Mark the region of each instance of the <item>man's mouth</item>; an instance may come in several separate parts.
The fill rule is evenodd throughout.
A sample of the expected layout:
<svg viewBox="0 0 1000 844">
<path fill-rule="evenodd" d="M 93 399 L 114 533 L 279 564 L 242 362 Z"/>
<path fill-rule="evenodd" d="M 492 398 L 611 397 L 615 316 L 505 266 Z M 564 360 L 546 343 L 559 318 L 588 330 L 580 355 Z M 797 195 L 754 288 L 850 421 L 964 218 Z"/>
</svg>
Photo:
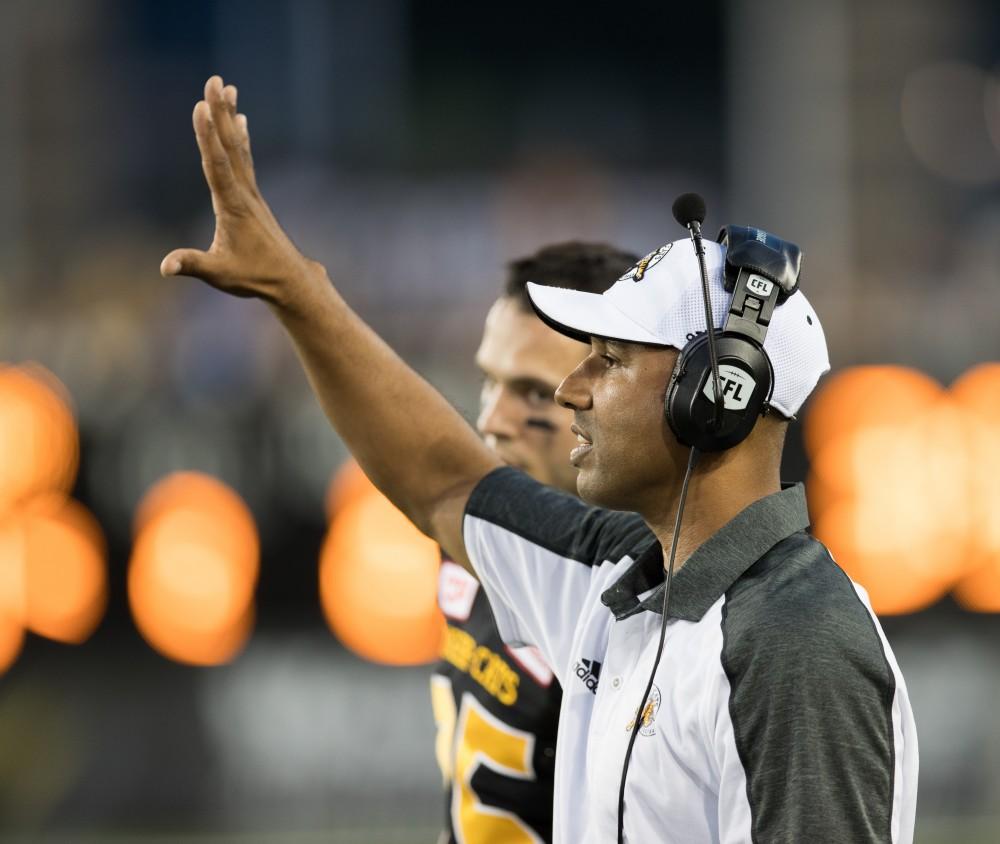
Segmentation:
<svg viewBox="0 0 1000 844">
<path fill-rule="evenodd" d="M 592 440 L 576 424 L 572 424 L 571 431 L 577 436 L 578 445 L 571 450 L 569 458 L 572 465 L 578 466 L 580 461 L 590 452 L 593 447 Z"/>
</svg>

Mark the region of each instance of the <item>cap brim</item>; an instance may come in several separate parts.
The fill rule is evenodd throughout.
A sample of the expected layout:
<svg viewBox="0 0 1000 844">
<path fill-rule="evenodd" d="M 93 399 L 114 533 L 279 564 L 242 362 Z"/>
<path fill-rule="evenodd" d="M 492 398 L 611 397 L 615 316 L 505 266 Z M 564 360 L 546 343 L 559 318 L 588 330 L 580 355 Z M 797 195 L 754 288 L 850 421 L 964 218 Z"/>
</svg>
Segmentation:
<svg viewBox="0 0 1000 844">
<path fill-rule="evenodd" d="M 565 335 L 587 343 L 594 337 L 649 344 L 666 345 L 663 341 L 632 320 L 601 294 L 549 286 L 528 282 L 527 291 L 532 305 L 539 318 L 553 329 Z"/>
</svg>

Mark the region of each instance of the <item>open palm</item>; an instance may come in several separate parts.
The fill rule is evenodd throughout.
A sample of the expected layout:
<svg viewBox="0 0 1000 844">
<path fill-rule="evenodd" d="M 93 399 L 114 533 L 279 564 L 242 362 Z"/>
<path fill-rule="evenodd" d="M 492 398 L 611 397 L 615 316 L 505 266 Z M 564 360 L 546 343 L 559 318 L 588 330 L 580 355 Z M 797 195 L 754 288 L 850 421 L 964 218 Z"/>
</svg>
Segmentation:
<svg viewBox="0 0 1000 844">
<path fill-rule="evenodd" d="M 283 287 L 307 276 L 313 263 L 301 254 L 282 229 L 257 188 L 246 116 L 237 112 L 237 91 L 234 85 L 225 86 L 220 76 L 213 76 L 205 84 L 204 97 L 194 108 L 193 123 L 204 172 L 211 194 L 216 223 L 214 238 L 208 251 L 186 248 L 172 250 L 160 263 L 163 276 L 182 275 L 194 276 L 229 294 L 279 301 L 282 297 Z"/>
</svg>

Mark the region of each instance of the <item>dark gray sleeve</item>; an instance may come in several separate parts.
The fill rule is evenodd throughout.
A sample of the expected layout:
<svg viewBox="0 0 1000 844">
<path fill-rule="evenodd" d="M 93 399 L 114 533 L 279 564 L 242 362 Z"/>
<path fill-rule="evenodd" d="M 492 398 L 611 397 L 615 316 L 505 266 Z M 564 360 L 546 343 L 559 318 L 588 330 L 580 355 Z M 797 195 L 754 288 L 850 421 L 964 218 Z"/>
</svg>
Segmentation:
<svg viewBox="0 0 1000 844">
<path fill-rule="evenodd" d="M 890 842 L 895 759 L 892 712 L 896 683 L 873 618 L 842 570 L 834 563 L 822 545 L 802 532 L 780 543 L 745 574 L 727 593 L 723 611 L 723 667 L 730 684 L 729 712 L 739 758 L 745 774 L 754 844 L 778 842 L 845 843 Z"/>
<path fill-rule="evenodd" d="M 607 560 L 617 562 L 621 556 L 647 544 L 651 535 L 649 529 L 638 515 L 588 506 L 576 497 L 539 483 L 523 472 L 509 467 L 502 467 L 491 472 L 474 488 L 466 507 L 466 515 L 483 519 L 561 557 L 590 566 L 598 565 Z"/>
</svg>

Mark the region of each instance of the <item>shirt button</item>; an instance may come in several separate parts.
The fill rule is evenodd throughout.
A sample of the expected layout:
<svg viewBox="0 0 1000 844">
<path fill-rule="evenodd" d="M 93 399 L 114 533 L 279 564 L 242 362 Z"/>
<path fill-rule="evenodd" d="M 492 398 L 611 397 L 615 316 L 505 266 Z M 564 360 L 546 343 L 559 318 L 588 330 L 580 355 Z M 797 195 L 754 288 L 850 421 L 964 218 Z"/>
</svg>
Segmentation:
<svg viewBox="0 0 1000 844">
<path fill-rule="evenodd" d="M 615 689 L 619 689 L 622 684 L 622 680 L 620 676 L 617 676 L 612 679 L 612 687 Z"/>
</svg>

